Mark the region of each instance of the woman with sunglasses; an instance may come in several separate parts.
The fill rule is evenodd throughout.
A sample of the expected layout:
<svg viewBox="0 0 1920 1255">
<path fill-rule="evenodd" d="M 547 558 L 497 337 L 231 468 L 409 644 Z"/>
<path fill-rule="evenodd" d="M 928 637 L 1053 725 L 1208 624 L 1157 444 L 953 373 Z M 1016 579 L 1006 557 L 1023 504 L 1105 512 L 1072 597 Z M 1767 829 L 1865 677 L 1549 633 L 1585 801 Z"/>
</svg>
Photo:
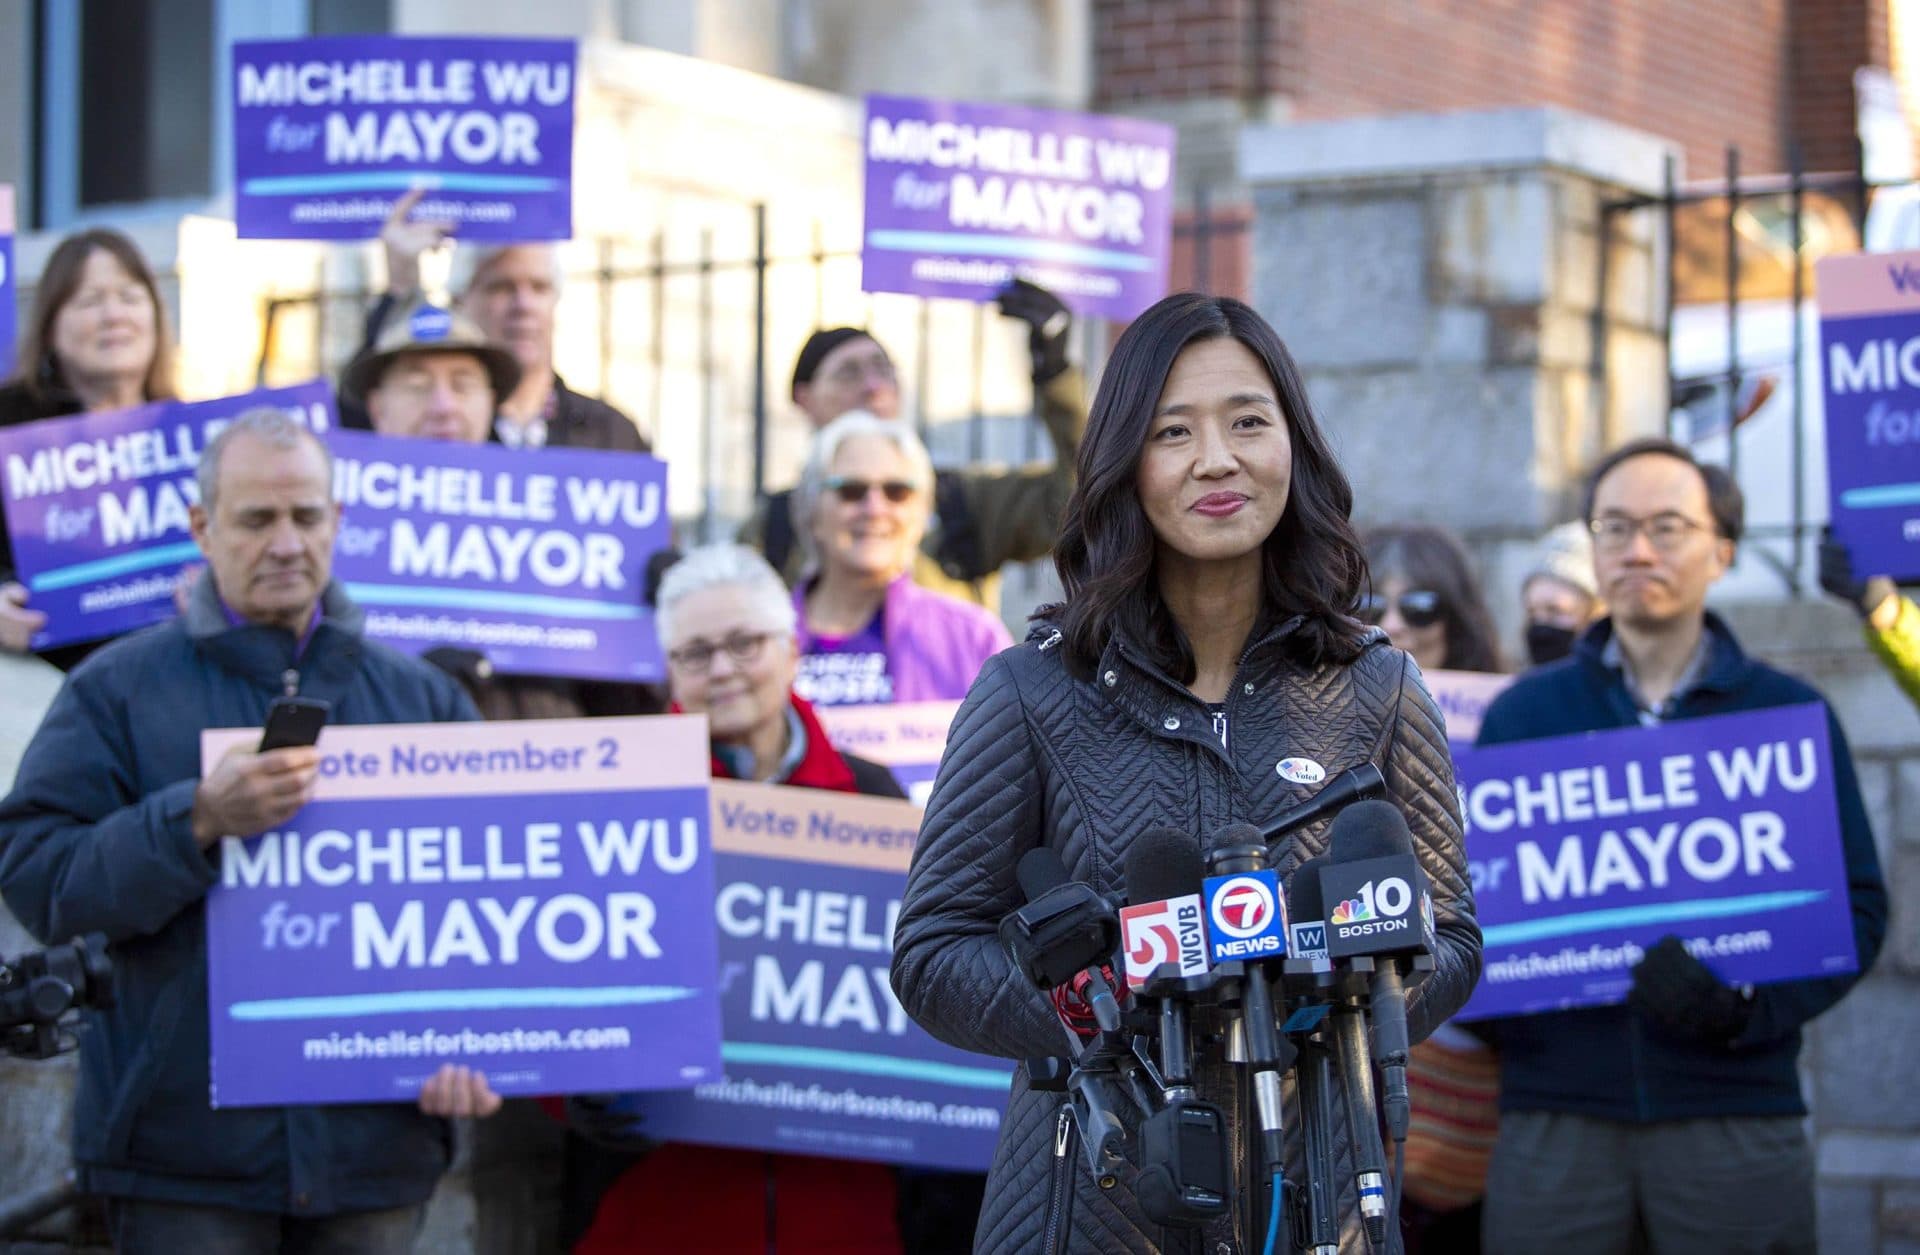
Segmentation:
<svg viewBox="0 0 1920 1255">
<path fill-rule="evenodd" d="M 1012 643 L 1000 619 L 983 608 L 915 585 L 910 572 L 929 524 L 934 476 L 928 452 L 909 425 L 854 410 L 818 431 L 794 498 L 795 519 L 803 520 L 807 570 L 794 594 L 801 659 L 796 691 L 817 706 L 960 699 L 986 659 Z"/>
<path fill-rule="evenodd" d="M 1370 529 L 1365 536 L 1365 549 L 1374 587 L 1361 603 L 1362 618 L 1383 628 L 1394 646 L 1409 653 L 1422 669 L 1497 673 L 1502 669 L 1494 624 L 1464 549 L 1452 535 L 1437 527 L 1415 524 L 1394 524 Z"/>
<path fill-rule="evenodd" d="M 570 1248 L 575 1255 L 612 1255 L 616 1252 L 838 1251 L 858 1255 L 895 1255 L 908 1248 L 896 1221 L 896 1173 L 879 1164 L 675 1143 L 609 1161 L 622 1148 L 644 1149 L 646 1130 L 617 1097 L 574 1100 L 568 1109 L 589 1140 L 576 1133 L 567 1155 L 583 1178 L 616 1179 L 599 1200 L 586 1233 Z M 903 794 L 887 768 L 834 749 L 806 701 L 792 690 L 798 663 L 795 613 L 784 582 L 760 554 L 742 545 L 720 544 L 694 549 L 665 572 L 656 595 L 656 627 L 668 664 L 674 710 L 708 715 L 714 777 L 898 798 Z"/>
<path fill-rule="evenodd" d="M 1056 853 L 1074 879 L 1120 898 L 1137 837 L 1159 825 L 1192 835 L 1196 857 L 1231 823 L 1266 824 L 1346 768 L 1375 763 L 1431 883 L 1436 969 L 1406 996 L 1409 1028 L 1415 1041 L 1463 1005 L 1479 973 L 1479 947 L 1443 720 L 1406 657 L 1352 616 L 1367 578 L 1364 555 L 1350 523 L 1352 492 L 1310 407 L 1297 367 L 1271 327 L 1242 302 L 1186 293 L 1164 299 L 1137 318 L 1117 341 L 1097 392 L 1056 559 L 1065 600 L 1040 612 L 1027 643 L 990 659 L 956 717 L 917 843 L 895 936 L 892 982 L 906 1012 L 937 1036 L 959 1047 L 1018 1061 L 975 1242 L 977 1252 L 1269 1251 L 1279 1208 L 1258 1156 L 1246 1070 L 1228 1061 L 1223 1022 L 1208 1008 L 1195 1015 L 1195 1090 L 1227 1115 L 1232 1205 L 1193 1241 L 1147 1218 L 1129 1165 L 1104 1178 L 1089 1171 L 1067 1095 L 1033 1087 L 1025 1060 L 1064 1054 L 1062 1014 L 1015 966 L 996 930 L 1026 899 L 1018 874 L 1024 855 L 1043 847 Z M 1348 1135 L 1336 1124 L 1334 1178 L 1344 1251 L 1366 1250 Z M 1267 847 L 1268 862 L 1285 878 L 1329 844 L 1324 820 Z M 1302 1140 L 1289 1131 L 1287 1176 L 1305 1182 Z M 1130 1104 L 1119 1112 L 1137 1146 L 1138 1115 Z"/>
<path fill-rule="evenodd" d="M 1407 1146 L 1402 1213 L 1408 1255 L 1432 1252 L 1467 1255 L 1480 1251 L 1480 1204 L 1498 1121 L 1498 1061 L 1491 1050 L 1463 1028 L 1444 1023 L 1412 1051 L 1408 1073 L 1414 1113 Z M 1362 601 L 1362 617 L 1379 626 L 1426 671 L 1494 672 L 1501 670 L 1495 628 L 1464 548 L 1448 531 L 1422 524 L 1395 524 L 1370 529 L 1364 541 L 1375 590 Z"/>
</svg>

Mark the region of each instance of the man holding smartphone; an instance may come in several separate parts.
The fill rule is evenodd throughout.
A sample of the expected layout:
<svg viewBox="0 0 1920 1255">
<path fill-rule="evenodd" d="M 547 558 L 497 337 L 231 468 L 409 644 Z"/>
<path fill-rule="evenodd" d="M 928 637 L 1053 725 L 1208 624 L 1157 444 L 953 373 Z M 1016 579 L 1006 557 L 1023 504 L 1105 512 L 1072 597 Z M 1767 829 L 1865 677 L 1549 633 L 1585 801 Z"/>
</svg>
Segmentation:
<svg viewBox="0 0 1920 1255">
<path fill-rule="evenodd" d="M 115 968 L 115 1006 L 88 1014 L 75 1109 L 75 1158 L 85 1190 L 107 1197 L 115 1247 L 122 1252 L 344 1250 L 380 1253 L 409 1251 L 427 1200 L 451 1156 L 447 1116 L 488 1115 L 501 1103 L 477 1072 L 448 1064 L 424 1088 L 418 1103 L 223 1109 L 211 1108 L 203 896 L 216 881 L 221 838 L 252 836 L 285 823 L 313 797 L 321 759 L 313 745 L 233 750 L 202 777 L 198 734 L 205 728 L 261 725 L 277 698 L 306 698 L 306 733 L 321 702 L 333 723 L 362 724 L 473 720 L 477 712 L 452 680 L 429 666 L 363 638 L 361 612 L 329 576 L 338 516 L 326 446 L 286 414 L 265 408 L 242 415 L 209 444 L 200 463 L 191 530 L 208 566 L 180 617 L 105 646 L 71 674 L 23 756 L 13 792 L 0 803 L 0 897 L 46 943 L 97 930 L 109 937 Z"/>
</svg>

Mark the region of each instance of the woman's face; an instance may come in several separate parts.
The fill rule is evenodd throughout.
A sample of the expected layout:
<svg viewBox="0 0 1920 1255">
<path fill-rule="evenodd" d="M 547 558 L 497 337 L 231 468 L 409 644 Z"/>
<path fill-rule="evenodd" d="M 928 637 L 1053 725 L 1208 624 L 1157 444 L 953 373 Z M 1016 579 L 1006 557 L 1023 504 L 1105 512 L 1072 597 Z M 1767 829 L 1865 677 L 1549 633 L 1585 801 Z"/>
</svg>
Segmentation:
<svg viewBox="0 0 1920 1255">
<path fill-rule="evenodd" d="M 816 510 L 813 527 L 825 575 L 857 579 L 864 583 L 887 583 L 909 569 L 926 531 L 929 509 L 926 492 L 915 483 L 914 465 L 892 440 L 876 436 L 855 436 L 842 441 L 834 455 Z"/>
<path fill-rule="evenodd" d="M 1274 384 L 1257 355 L 1233 338 L 1215 338 L 1192 343 L 1176 357 L 1152 417 L 1137 474 L 1137 492 L 1164 559 L 1173 556 L 1193 562 L 1231 561 L 1257 553 L 1285 513 L 1291 482 L 1291 436 Z"/>
<path fill-rule="evenodd" d="M 96 248 L 85 261 L 79 286 L 55 314 L 50 344 L 68 381 L 75 382 L 146 377 L 157 348 L 157 312 L 146 288 L 108 251 Z"/>
<path fill-rule="evenodd" d="M 1392 645 L 1410 654 L 1424 672 L 1443 668 L 1448 648 L 1445 608 L 1435 590 L 1413 587 L 1400 575 L 1388 575 L 1375 584 L 1375 595 L 1380 599 L 1381 611 L 1378 623 L 1387 633 Z"/>
<path fill-rule="evenodd" d="M 791 636 L 765 630 L 748 596 L 738 585 L 718 585 L 688 593 L 673 607 L 672 639 L 666 641 L 672 698 L 687 712 L 708 714 L 711 738 L 721 741 L 742 741 L 776 720 L 783 720 L 798 665 L 798 647 Z"/>
<path fill-rule="evenodd" d="M 1572 631 L 1582 630 L 1592 619 L 1596 600 L 1582 590 L 1552 576 L 1540 575 L 1528 582 L 1522 593 L 1526 623 L 1543 624 Z"/>
</svg>

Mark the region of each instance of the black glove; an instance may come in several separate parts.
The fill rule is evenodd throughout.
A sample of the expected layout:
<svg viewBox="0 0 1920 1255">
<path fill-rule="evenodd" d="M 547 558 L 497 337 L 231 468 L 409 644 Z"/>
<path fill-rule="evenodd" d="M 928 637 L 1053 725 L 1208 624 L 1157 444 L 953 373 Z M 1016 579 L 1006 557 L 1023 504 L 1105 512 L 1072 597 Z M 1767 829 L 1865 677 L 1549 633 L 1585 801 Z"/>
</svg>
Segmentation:
<svg viewBox="0 0 1920 1255">
<path fill-rule="evenodd" d="M 1832 533 L 1831 526 L 1823 529 L 1818 558 L 1820 585 L 1828 594 L 1853 606 L 1864 617 L 1869 616 L 1887 597 L 1896 595 L 1898 589 L 1888 577 L 1878 575 L 1861 582 L 1854 572 L 1849 551 Z"/>
<path fill-rule="evenodd" d="M 1749 1025 L 1753 1014 L 1752 999 L 1724 983 L 1687 951 L 1677 936 L 1667 935 L 1650 948 L 1632 971 L 1633 983 L 1626 1003 L 1663 1036 L 1689 1043 L 1725 1046 L 1741 1035 Z"/>
<path fill-rule="evenodd" d="M 1029 327 L 1029 347 L 1032 359 L 1032 380 L 1037 385 L 1044 385 L 1068 368 L 1067 345 L 1072 325 L 1072 311 L 1048 289 L 1016 277 L 996 297 L 1001 314 L 1024 321 Z"/>
</svg>

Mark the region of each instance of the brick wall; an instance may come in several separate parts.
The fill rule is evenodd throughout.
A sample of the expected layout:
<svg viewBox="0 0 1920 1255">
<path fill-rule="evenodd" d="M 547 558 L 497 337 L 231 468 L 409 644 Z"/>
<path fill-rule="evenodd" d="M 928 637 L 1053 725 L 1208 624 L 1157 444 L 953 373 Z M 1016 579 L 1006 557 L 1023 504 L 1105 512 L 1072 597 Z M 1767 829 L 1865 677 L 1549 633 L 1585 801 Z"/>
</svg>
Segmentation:
<svg viewBox="0 0 1920 1255">
<path fill-rule="evenodd" d="M 1299 119 L 1553 103 L 1681 141 L 1691 173 L 1707 177 L 1721 169 L 1726 144 L 1740 146 L 1746 172 L 1782 171 L 1787 166 L 1789 138 L 1799 136 L 1810 169 L 1844 169 L 1852 165 L 1852 71 L 1858 64 L 1889 62 L 1888 0 L 1395 0 L 1383 5 L 1353 0 L 1094 0 L 1096 104 L 1110 109 L 1210 96 L 1259 101 L 1278 96 Z"/>
</svg>

